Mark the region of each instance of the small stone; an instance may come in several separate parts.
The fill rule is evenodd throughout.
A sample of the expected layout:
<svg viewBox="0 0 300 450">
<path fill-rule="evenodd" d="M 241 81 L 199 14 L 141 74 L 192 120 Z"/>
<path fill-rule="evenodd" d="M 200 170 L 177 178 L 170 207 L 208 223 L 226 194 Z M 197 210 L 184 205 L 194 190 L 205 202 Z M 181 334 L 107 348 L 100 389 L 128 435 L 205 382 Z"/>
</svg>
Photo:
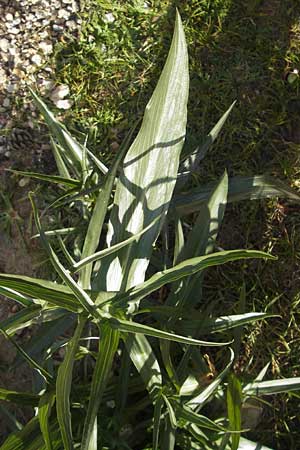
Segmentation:
<svg viewBox="0 0 300 450">
<path fill-rule="evenodd" d="M 4 107 L 9 107 L 10 103 L 10 99 L 8 97 L 4 99 L 2 105 Z"/>
<path fill-rule="evenodd" d="M 11 13 L 7 13 L 5 17 L 6 21 L 11 22 L 9 21 L 13 21 L 14 18 L 12 14 Z"/>
<path fill-rule="evenodd" d="M 19 34 L 20 30 L 19 28 L 14 27 L 9 29 L 9 33 L 16 35 Z"/>
<path fill-rule="evenodd" d="M 66 85 L 59 85 L 53 90 L 50 96 L 51 100 L 55 103 L 56 100 L 60 100 L 67 96 L 69 93 L 69 87 Z"/>
<path fill-rule="evenodd" d="M 53 47 L 51 43 L 48 43 L 43 41 L 39 43 L 39 47 L 45 55 L 51 54 L 53 49 Z"/>
<path fill-rule="evenodd" d="M 12 93 L 16 91 L 18 86 L 16 85 L 18 84 L 8 84 L 6 88 L 7 92 Z"/>
<path fill-rule="evenodd" d="M 62 19 L 66 19 L 65 20 L 69 19 L 70 15 L 70 12 L 64 9 L 60 9 L 58 12 L 58 17 Z"/>
<path fill-rule="evenodd" d="M 64 29 L 63 26 L 62 26 L 55 24 L 54 24 L 52 28 L 53 28 L 53 31 L 58 32 L 63 32 Z"/>
<path fill-rule="evenodd" d="M 74 103 L 70 100 L 66 100 L 68 99 L 64 100 L 59 100 L 55 102 L 54 103 L 57 108 L 66 110 L 71 108 L 73 104 Z"/>
<path fill-rule="evenodd" d="M 71 31 L 75 29 L 76 29 L 77 25 L 76 25 L 75 21 L 71 20 L 67 20 L 69 21 L 66 21 L 66 25 Z"/>
<path fill-rule="evenodd" d="M 8 40 L 3 38 L 4 39 L 0 39 L 0 50 L 4 52 L 7 52 L 9 47 L 9 42 Z"/>
<path fill-rule="evenodd" d="M 31 60 L 34 64 L 39 65 L 42 63 L 42 57 L 38 54 L 34 54 L 31 58 Z"/>
<path fill-rule="evenodd" d="M 115 18 L 113 14 L 111 13 L 106 13 L 104 16 L 104 21 L 108 23 L 113 23 L 115 20 Z"/>
<path fill-rule="evenodd" d="M 4 154 L 6 150 L 6 147 L 4 146 L 0 146 L 0 154 Z"/>
<path fill-rule="evenodd" d="M 9 158 L 11 156 L 11 152 L 8 150 L 4 153 L 5 157 Z"/>
</svg>

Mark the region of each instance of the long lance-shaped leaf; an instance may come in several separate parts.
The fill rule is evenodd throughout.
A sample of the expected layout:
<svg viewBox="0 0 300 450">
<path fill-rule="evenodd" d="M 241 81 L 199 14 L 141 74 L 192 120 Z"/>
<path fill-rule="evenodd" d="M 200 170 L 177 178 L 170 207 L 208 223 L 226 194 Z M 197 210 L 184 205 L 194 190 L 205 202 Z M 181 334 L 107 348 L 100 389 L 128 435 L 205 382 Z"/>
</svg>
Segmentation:
<svg viewBox="0 0 300 450">
<path fill-rule="evenodd" d="M 33 302 L 30 298 L 20 293 L 15 290 L 8 287 L 1 286 L 1 280 L 0 282 L 0 294 L 1 294 L 7 297 L 16 301 L 20 304 L 25 307 L 27 306 L 31 306 Z M 0 273 L 0 277 L 1 279 L 1 275 Z"/>
<path fill-rule="evenodd" d="M 292 391 L 300 391 L 300 377 L 296 377 L 294 378 L 287 378 L 276 380 L 265 381 L 261 381 L 250 383 L 243 388 L 243 393 L 249 395 L 271 395 L 281 393 L 286 393 Z"/>
<path fill-rule="evenodd" d="M 57 416 L 62 436 L 62 438 L 65 450 L 73 450 L 74 447 L 73 442 L 71 421 L 70 400 L 70 396 L 72 381 L 72 375 L 74 362 L 79 340 L 86 322 L 86 318 L 79 316 L 79 321 L 75 332 L 67 347 L 66 354 L 63 362 L 58 369 L 58 374 L 56 384 L 56 402 Z"/>
<path fill-rule="evenodd" d="M 253 200 L 274 197 L 280 197 L 299 202 L 300 200 L 300 196 L 292 189 L 284 183 L 272 177 L 265 175 L 256 175 L 258 176 L 242 177 L 234 177 L 229 179 L 228 196 L 228 203 L 245 200 Z M 208 184 L 191 190 L 185 194 L 175 196 L 172 201 L 172 209 L 174 207 L 179 215 L 183 215 L 195 212 L 199 210 L 200 205 L 208 199 L 211 192 L 215 185 L 213 182 Z"/>
<path fill-rule="evenodd" d="M 175 410 L 177 417 L 186 420 L 191 423 L 193 423 L 197 425 L 201 428 L 201 427 L 209 429 L 216 431 L 224 431 L 224 428 L 219 425 L 216 424 L 211 420 L 205 416 L 196 413 L 186 405 L 181 405 L 177 402 L 175 400 L 172 404 Z"/>
<path fill-rule="evenodd" d="M 137 240 L 141 236 L 149 230 L 159 219 L 158 217 L 145 228 L 138 233 L 123 241 L 110 247 L 90 255 L 83 259 L 73 265 L 73 270 L 76 272 L 82 269 L 87 265 L 93 262 L 101 259 L 116 252 L 122 248 Z"/>
<path fill-rule="evenodd" d="M 227 345 L 232 342 L 213 342 L 203 341 L 179 335 L 148 326 L 140 323 L 134 322 L 128 320 L 113 318 L 108 319 L 108 320 L 111 327 L 117 330 L 132 333 L 140 333 L 146 335 L 181 343 L 193 345 L 218 346 Z"/>
<path fill-rule="evenodd" d="M 206 388 L 198 395 L 187 402 L 186 405 L 190 407 L 190 408 L 194 410 L 195 409 L 199 410 L 210 398 L 213 394 L 218 388 L 224 378 L 227 374 L 231 367 L 234 360 L 234 353 L 232 349 L 230 347 L 230 359 L 228 363 L 224 369 Z"/>
<path fill-rule="evenodd" d="M 107 213 L 107 209 L 111 196 L 112 191 L 117 173 L 118 168 L 127 151 L 130 140 L 135 129 L 135 126 L 130 132 L 118 152 L 114 159 L 112 166 L 106 175 L 103 185 L 100 188 L 98 196 L 88 228 L 86 235 L 82 252 L 82 260 L 85 260 L 94 253 L 98 246 L 99 241 L 105 217 Z M 79 283 L 85 288 L 89 288 L 92 269 L 92 264 L 88 264 L 87 266 L 83 265 L 84 269 L 80 274 Z"/>
<path fill-rule="evenodd" d="M 214 319 L 210 319 L 206 320 L 203 324 L 198 320 L 191 320 L 193 319 L 179 321 L 178 326 L 175 328 L 179 331 L 189 335 L 195 335 L 196 331 L 198 335 L 206 334 L 212 333 L 221 332 L 238 327 L 247 325 L 258 320 L 262 320 L 267 318 L 274 317 L 274 315 L 266 313 L 258 313 L 248 313 L 228 316 L 224 316 Z M 193 314 L 191 311 L 191 316 Z"/>
<path fill-rule="evenodd" d="M 153 351 L 146 337 L 140 333 L 131 334 L 126 338 L 125 343 L 127 349 L 132 361 L 144 382 L 152 401 L 154 402 L 162 388 L 162 379 L 160 367 Z"/>
<path fill-rule="evenodd" d="M 70 174 L 67 167 L 62 158 L 61 153 L 58 146 L 52 136 L 50 136 L 50 140 L 52 148 L 52 150 L 56 163 L 57 168 L 60 176 L 66 178 L 71 178 Z"/>
<path fill-rule="evenodd" d="M 242 392 L 241 385 L 238 379 L 232 374 L 230 374 L 227 389 L 227 410 L 230 428 L 230 430 L 235 431 L 241 431 L 241 418 L 242 396 Z M 240 433 L 232 433 L 231 438 L 231 450 L 238 450 L 239 446 L 240 437 Z"/>
<path fill-rule="evenodd" d="M 101 335 L 100 338 L 99 353 L 97 357 L 96 364 L 93 375 L 88 408 L 83 431 L 81 446 L 81 450 L 89 450 L 90 441 L 91 441 L 95 422 L 97 414 L 108 379 L 115 353 L 118 347 L 119 339 L 119 332 L 114 330 L 108 324 L 102 324 L 100 331 Z"/>
<path fill-rule="evenodd" d="M 186 155 L 182 164 L 181 165 L 181 171 L 178 175 L 178 180 L 176 184 L 176 191 L 182 188 L 182 187 L 188 180 L 192 172 L 197 170 L 197 167 L 200 161 L 204 159 L 209 149 L 217 138 L 229 116 L 236 102 L 235 100 L 228 109 L 222 116 L 216 124 L 205 138 L 202 144 L 194 150 Z"/>
<path fill-rule="evenodd" d="M 213 252 L 216 240 L 223 218 L 227 201 L 228 187 L 228 178 L 226 170 L 216 187 L 212 192 L 208 201 L 201 205 L 197 218 L 190 233 L 189 234 L 185 245 L 179 257 L 179 262 L 188 258 L 196 257 L 211 253 Z M 203 271 L 193 276 L 184 279 L 179 290 L 176 282 L 173 286 L 172 292 L 169 296 L 166 303 L 174 305 L 182 309 L 187 302 L 190 308 L 201 298 L 203 275 Z"/>
<path fill-rule="evenodd" d="M 152 246 L 157 238 L 171 199 L 176 180 L 179 162 L 179 157 L 186 133 L 187 102 L 188 94 L 188 60 L 186 44 L 180 16 L 177 12 L 175 29 L 171 46 L 167 60 L 155 90 L 147 106 L 140 131 L 125 157 L 123 164 L 123 170 L 118 181 L 108 229 L 107 242 L 109 246 L 124 240 L 130 235 L 138 233 L 157 217 L 161 217 L 160 221 L 139 239 L 138 243 L 130 245 L 111 262 L 105 281 L 102 269 L 97 274 L 97 286 L 98 290 L 104 290 L 102 283 L 105 282 L 107 290 L 127 289 L 143 281 L 152 251 Z"/>
<path fill-rule="evenodd" d="M 88 312 L 94 317 L 99 317 L 99 313 L 97 311 L 93 302 L 87 293 L 75 282 L 71 276 L 65 269 L 60 262 L 57 256 L 48 241 L 42 229 L 36 207 L 32 195 L 30 195 L 30 200 L 32 205 L 34 217 L 37 229 L 40 235 L 43 244 L 50 258 L 52 264 L 55 269 L 64 282 L 68 285 L 84 309 Z"/>
<path fill-rule="evenodd" d="M 1 400 L 18 404 L 25 405 L 33 406 L 37 406 L 40 400 L 40 396 L 36 394 L 33 394 L 25 392 L 20 392 L 9 390 L 3 389 L 5 388 L 0 388 L 0 400 Z"/>
<path fill-rule="evenodd" d="M 152 449 L 154 450 L 158 450 L 159 438 L 160 425 L 162 416 L 161 412 L 163 403 L 162 397 L 158 397 L 156 401 L 155 402 L 154 408 L 153 425 L 153 432 Z"/>
<path fill-rule="evenodd" d="M 64 153 L 63 154 L 72 167 L 76 169 L 77 173 L 81 173 L 82 153 L 83 152 L 82 147 L 69 133 L 63 125 L 58 122 L 52 113 L 43 101 L 39 97 L 36 93 L 29 88 L 34 101 L 36 105 L 42 114 L 51 132 L 52 136 L 56 137 L 57 141 Z"/>
<path fill-rule="evenodd" d="M 35 368 L 45 380 L 47 383 L 52 384 L 53 382 L 53 378 L 51 374 L 50 374 L 41 366 L 26 353 L 18 343 L 7 334 L 4 330 L 0 328 L 0 332 L 15 346 L 17 350 L 23 357 L 34 370 Z"/>
<path fill-rule="evenodd" d="M 18 330 L 31 325 L 38 316 L 39 318 L 41 311 L 41 307 L 38 305 L 33 305 L 23 309 L 15 314 L 0 322 L 0 327 L 6 331 L 8 335 L 12 335 Z"/>
<path fill-rule="evenodd" d="M 18 275 L 0 274 L 0 285 L 3 287 L 5 295 L 10 298 L 17 299 L 15 293 L 16 292 L 21 295 L 25 295 L 34 299 L 39 299 L 69 310 L 74 312 L 78 312 L 82 311 L 82 307 L 70 289 L 66 286 L 45 280 Z"/>
<path fill-rule="evenodd" d="M 81 184 L 80 181 L 74 179 L 61 177 L 61 176 L 52 175 L 48 175 L 32 172 L 21 171 L 15 170 L 10 169 L 10 171 L 18 175 L 43 181 L 46 181 L 51 183 L 65 185 L 68 187 L 80 187 Z"/>
<path fill-rule="evenodd" d="M 157 273 L 148 280 L 135 288 L 123 293 L 116 295 L 114 301 L 126 302 L 141 299 L 168 283 L 175 281 L 198 272 L 212 266 L 215 266 L 242 259 L 253 258 L 257 258 L 276 259 L 276 257 L 261 251 L 253 250 L 231 250 L 229 251 L 223 251 L 189 259 L 182 262 L 172 268 Z"/>
<path fill-rule="evenodd" d="M 38 408 L 38 414 L 40 426 L 43 436 L 45 442 L 46 450 L 53 450 L 52 440 L 51 438 L 49 426 L 49 419 L 51 414 L 51 410 L 55 400 L 55 393 L 52 391 L 43 394 L 40 400 Z"/>
</svg>

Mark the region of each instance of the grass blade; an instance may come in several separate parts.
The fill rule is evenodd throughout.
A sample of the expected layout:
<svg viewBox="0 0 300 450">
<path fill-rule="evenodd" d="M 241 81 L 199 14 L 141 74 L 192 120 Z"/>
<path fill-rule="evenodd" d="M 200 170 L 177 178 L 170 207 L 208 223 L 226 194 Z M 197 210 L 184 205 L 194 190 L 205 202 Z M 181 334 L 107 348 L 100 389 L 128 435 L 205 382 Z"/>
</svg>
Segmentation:
<svg viewBox="0 0 300 450">
<path fill-rule="evenodd" d="M 111 327 L 117 330 L 132 333 L 138 333 L 163 339 L 165 339 L 186 344 L 194 345 L 217 346 L 227 345 L 231 342 L 214 342 L 202 341 L 164 331 L 142 324 L 122 319 L 112 318 L 108 320 Z"/>
<path fill-rule="evenodd" d="M 41 432 L 42 432 L 46 447 L 46 450 L 53 450 L 52 442 L 50 434 L 49 425 L 49 419 L 51 412 L 51 410 L 55 400 L 55 393 L 51 391 L 43 394 L 40 400 L 38 408 L 38 415 L 40 426 Z"/>
<path fill-rule="evenodd" d="M 70 289 L 66 286 L 45 280 L 20 275 L 0 274 L 0 286 L 5 289 L 4 291 L 6 296 L 15 299 L 15 291 L 20 295 L 25 295 L 34 299 L 39 299 L 54 305 L 65 308 L 73 312 L 82 311 L 82 307 Z"/>
<path fill-rule="evenodd" d="M 237 431 L 241 430 L 241 418 L 242 396 L 242 392 L 241 385 L 238 379 L 232 374 L 230 374 L 228 382 L 227 391 L 227 410 L 230 428 L 233 431 Z M 240 433 L 232 433 L 231 438 L 231 450 L 238 450 L 239 446 L 240 437 Z"/>
<path fill-rule="evenodd" d="M 71 421 L 70 400 L 70 396 L 72 381 L 72 376 L 74 361 L 79 342 L 84 326 L 86 322 L 86 318 L 79 316 L 77 328 L 76 329 L 74 335 L 67 345 L 66 352 L 63 363 L 59 366 L 56 384 L 56 403 L 57 417 L 62 436 L 62 438 L 65 450 L 74 450 L 73 442 Z"/>
<path fill-rule="evenodd" d="M 196 409 L 197 407 L 198 411 L 209 399 L 218 388 L 222 381 L 229 371 L 233 363 L 234 359 L 234 353 L 232 349 L 230 347 L 230 359 L 228 363 L 222 372 L 203 390 L 200 394 L 188 401 L 186 405 L 190 407 L 192 409 Z"/>
<path fill-rule="evenodd" d="M 258 176 L 242 177 L 234 177 L 229 179 L 228 194 L 228 203 L 245 200 L 250 200 L 263 199 L 273 197 L 279 197 L 288 199 L 299 202 L 300 198 L 296 192 L 284 183 L 269 176 L 265 175 L 256 175 Z M 192 213 L 198 211 L 201 204 L 209 198 L 210 193 L 216 184 L 211 182 L 210 184 L 193 189 L 185 194 L 177 195 L 173 198 L 172 205 L 176 210 L 179 215 L 183 215 Z"/>
<path fill-rule="evenodd" d="M 135 288 L 116 296 L 115 301 L 126 302 L 141 299 L 167 284 L 191 275 L 212 266 L 215 266 L 242 259 L 253 258 L 277 259 L 274 256 L 257 250 L 230 250 L 228 251 L 223 251 L 189 259 L 182 262 L 172 268 L 157 273 L 148 280 Z"/>
<path fill-rule="evenodd" d="M 261 381 L 250 383 L 243 388 L 243 393 L 249 395 L 257 395 L 255 396 L 263 395 L 271 395 L 281 393 L 285 393 L 293 391 L 300 391 L 300 377 L 296 377 L 292 378 L 287 378 L 276 380 L 265 381 Z"/>
<path fill-rule="evenodd" d="M 142 334 L 133 334 L 126 337 L 125 344 L 132 361 L 144 382 L 152 401 L 155 402 L 162 388 L 162 379 L 160 367 L 152 349 L 146 337 Z"/>
<path fill-rule="evenodd" d="M 54 251 L 48 241 L 41 227 L 40 221 L 37 212 L 36 206 L 34 201 L 32 195 L 29 195 L 32 206 L 35 221 L 37 229 L 39 233 L 43 244 L 48 254 L 52 264 L 56 271 L 62 279 L 73 292 L 75 296 L 84 309 L 94 317 L 99 317 L 93 302 L 89 296 L 73 279 L 70 275 L 65 269 L 60 262 Z"/>
<path fill-rule="evenodd" d="M 48 175 L 32 172 L 21 171 L 10 169 L 9 170 L 9 171 L 15 174 L 30 178 L 36 179 L 38 180 L 45 181 L 56 184 L 64 185 L 68 187 L 74 188 L 75 187 L 80 187 L 81 183 L 77 180 L 70 178 L 65 178 L 60 176 L 52 175 Z"/>
<path fill-rule="evenodd" d="M 119 339 L 119 332 L 112 330 L 110 326 L 105 324 L 100 327 L 100 338 L 99 350 L 93 375 L 88 408 L 83 431 L 81 446 L 81 450 L 89 450 L 89 446 L 92 439 L 94 424 L 109 375 L 115 353 L 118 347 Z"/>
<path fill-rule="evenodd" d="M 9 390 L 3 389 L 5 388 L 0 388 L 0 400 L 1 400 L 18 404 L 25 405 L 33 406 L 37 406 L 40 400 L 40 396 L 36 394 L 33 394 L 25 392 L 20 392 Z"/>
</svg>

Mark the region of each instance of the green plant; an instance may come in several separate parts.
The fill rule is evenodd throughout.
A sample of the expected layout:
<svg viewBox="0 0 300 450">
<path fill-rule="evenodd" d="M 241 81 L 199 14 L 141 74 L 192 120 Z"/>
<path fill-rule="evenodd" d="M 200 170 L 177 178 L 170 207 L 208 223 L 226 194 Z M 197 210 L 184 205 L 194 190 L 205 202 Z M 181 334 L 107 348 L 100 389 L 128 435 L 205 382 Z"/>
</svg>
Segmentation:
<svg viewBox="0 0 300 450">
<path fill-rule="evenodd" d="M 242 413 L 253 397 L 300 389 L 300 378 L 263 381 L 267 367 L 250 384 L 237 379 L 232 368 L 239 351 L 243 327 L 255 321 L 267 319 L 270 314 L 253 312 L 215 317 L 213 305 L 207 305 L 202 293 L 205 268 L 251 258 L 274 260 L 271 255 L 257 250 L 224 250 L 215 252 L 216 239 L 224 214 L 226 203 L 238 200 L 282 196 L 299 201 L 298 195 L 278 181 L 262 176 L 228 178 L 226 171 L 216 184 L 187 190 L 190 176 L 218 135 L 233 106 L 223 116 L 199 148 L 187 152 L 179 159 L 185 136 L 188 90 L 188 65 L 186 44 L 180 18 L 178 13 L 175 30 L 167 61 L 152 97 L 148 104 L 140 130 L 131 144 L 135 126 L 119 150 L 109 170 L 85 145 L 79 144 L 57 120 L 36 94 L 32 94 L 50 129 L 59 176 L 53 176 L 26 172 L 26 176 L 55 183 L 64 190 L 53 206 L 75 208 L 86 223 L 85 234 L 70 228 L 43 231 L 34 197 L 30 196 L 38 234 L 60 281 L 54 282 L 16 275 L 0 274 L 0 292 L 23 305 L 21 311 L 1 323 L 1 331 L 17 348 L 20 354 L 39 374 L 35 393 L 15 392 L 0 389 L 0 399 L 35 406 L 38 412 L 22 430 L 9 436 L 0 450 L 19 449 L 144 449 L 204 449 L 239 448 L 243 428 Z M 34 344 L 22 349 L 13 336 L 17 330 L 34 323 L 41 324 Z M 212 348 L 213 358 L 224 366 L 215 374 L 209 357 L 202 348 Z M 57 369 L 53 364 L 53 355 L 61 348 L 65 350 L 63 360 Z M 57 239 L 64 254 L 64 266 L 57 256 L 51 239 Z M 62 341 L 54 338 L 72 329 L 73 334 Z M 198 213 L 191 227 L 186 216 L 191 213 Z M 242 288 L 240 302 L 242 311 L 246 292 Z M 106 232 L 106 246 L 102 243 Z"/>
</svg>

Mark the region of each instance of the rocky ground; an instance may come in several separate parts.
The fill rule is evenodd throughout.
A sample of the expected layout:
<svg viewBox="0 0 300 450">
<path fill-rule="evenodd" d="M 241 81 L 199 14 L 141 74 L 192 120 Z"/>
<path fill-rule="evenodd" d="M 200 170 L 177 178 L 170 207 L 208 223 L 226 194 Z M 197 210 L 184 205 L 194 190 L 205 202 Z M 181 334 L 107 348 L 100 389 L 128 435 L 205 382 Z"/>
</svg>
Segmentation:
<svg viewBox="0 0 300 450">
<path fill-rule="evenodd" d="M 32 233 L 30 207 L 27 198 L 27 183 L 25 179 L 12 181 L 9 173 L 5 170 L 13 167 L 26 170 L 34 170 L 38 165 L 40 170 L 47 171 L 48 159 L 51 152 L 47 135 L 38 125 L 36 118 L 37 116 L 28 91 L 28 85 L 49 97 L 57 108 L 64 110 L 72 106 L 67 85 L 57 86 L 53 78 L 54 69 L 50 63 L 57 44 L 77 35 L 82 21 L 78 16 L 81 6 L 78 0 L 0 0 L 0 232 L 0 272 L 11 273 L 19 273 L 35 276 L 38 270 L 37 261 L 41 255 L 35 249 L 36 244 L 29 238 Z M 24 365 L 16 370 L 10 370 L 15 356 L 15 349 L 0 335 L 0 387 L 16 390 L 31 390 L 31 370 Z M 9 415 L 12 411 L 21 422 L 26 421 L 26 414 L 32 415 L 32 411 L 21 409 L 0 402 L 0 442 L 11 429 Z M 19 309 L 16 304 L 0 296 L 0 321 L 16 313 Z M 33 332 L 28 328 L 25 332 L 16 338 L 24 345 Z"/>
<path fill-rule="evenodd" d="M 34 108 L 28 93 L 28 85 L 36 87 L 45 95 L 49 95 L 56 108 L 67 109 L 72 106 L 71 100 L 67 98 L 69 93 L 67 86 L 56 86 L 53 77 L 53 67 L 49 63 L 56 44 L 77 33 L 81 23 L 80 19 L 77 14 L 81 7 L 80 2 L 76 0 L 0 0 L 0 155 L 0 161 L 4 162 L 16 157 L 14 149 L 28 149 L 29 143 L 39 153 L 47 150 L 47 143 L 43 139 L 40 143 L 40 135 L 31 131 L 34 127 L 33 119 L 35 115 Z"/>
</svg>

